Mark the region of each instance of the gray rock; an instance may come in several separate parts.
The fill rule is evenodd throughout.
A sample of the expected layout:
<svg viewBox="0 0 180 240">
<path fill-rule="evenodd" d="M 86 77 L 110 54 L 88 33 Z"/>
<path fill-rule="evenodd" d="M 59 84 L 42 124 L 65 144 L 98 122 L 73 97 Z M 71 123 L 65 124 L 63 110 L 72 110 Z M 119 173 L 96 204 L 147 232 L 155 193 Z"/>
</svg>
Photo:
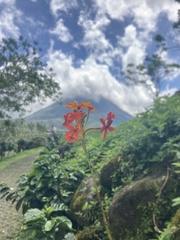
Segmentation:
<svg viewBox="0 0 180 240">
<path fill-rule="evenodd" d="M 159 194 L 160 189 L 164 182 L 165 176 L 159 177 L 147 177 L 141 180 L 133 182 L 119 190 L 114 196 L 111 205 L 109 209 L 109 213 L 110 227 L 115 240 L 149 240 L 153 235 L 155 231 L 152 217 L 155 204 L 157 197 L 158 192 Z M 157 207 L 162 207 L 157 210 L 161 212 L 158 216 L 158 224 L 163 223 L 164 214 L 168 214 L 169 206 L 171 206 L 172 193 L 172 189 L 174 186 L 170 180 L 164 189 L 167 196 L 164 200 L 164 196 L 162 196 L 163 202 L 159 203 Z"/>
<path fill-rule="evenodd" d="M 96 196 L 95 191 L 93 184 L 92 178 L 90 178 L 86 177 L 86 179 L 85 177 L 76 191 L 70 204 L 70 212 L 69 214 L 70 218 L 77 222 L 78 225 L 82 227 L 87 226 L 88 226 L 92 223 L 94 218 L 96 218 L 96 216 L 95 216 L 97 212 L 95 209 L 97 206 Z"/>
</svg>

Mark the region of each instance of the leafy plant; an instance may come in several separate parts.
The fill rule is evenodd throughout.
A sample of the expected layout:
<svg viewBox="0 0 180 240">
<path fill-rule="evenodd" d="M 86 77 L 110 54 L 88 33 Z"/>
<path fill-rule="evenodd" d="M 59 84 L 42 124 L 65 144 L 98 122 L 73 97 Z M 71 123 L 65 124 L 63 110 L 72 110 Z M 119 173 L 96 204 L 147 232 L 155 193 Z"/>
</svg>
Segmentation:
<svg viewBox="0 0 180 240">
<path fill-rule="evenodd" d="M 18 211 L 22 204 L 23 213 L 25 213 L 28 209 L 33 208 L 37 208 L 41 209 L 44 205 L 48 205 L 54 207 L 55 209 L 61 207 L 61 211 L 67 211 L 67 205 L 71 198 L 73 194 L 73 188 L 77 187 L 82 178 L 83 174 L 77 170 L 73 171 L 72 167 L 63 167 L 61 161 L 60 156 L 56 152 L 56 150 L 52 151 L 45 149 L 43 153 L 35 160 L 33 167 L 31 171 L 28 175 L 22 175 L 18 181 L 17 189 L 13 190 L 5 184 L 1 185 L 0 193 L 2 194 L 2 197 L 6 197 L 6 200 L 11 200 L 13 204 L 16 201 L 16 208 Z"/>
<path fill-rule="evenodd" d="M 36 208 L 34 209 L 29 209 L 24 215 L 23 220 L 23 224 L 19 233 L 17 240 L 23 240 L 25 239 L 30 240 L 39 239 L 46 240 L 63 239 L 64 236 L 67 240 L 68 238 L 67 232 L 68 233 L 73 231 L 71 222 L 67 217 L 63 216 L 53 216 L 54 211 L 52 207 L 46 207 L 45 205 L 45 207 L 42 211 Z"/>
<path fill-rule="evenodd" d="M 69 209 L 72 199 L 84 176 L 91 178 L 91 172 L 89 167 L 93 167 L 94 172 L 100 177 L 100 182 L 97 182 L 105 213 L 107 214 L 113 195 L 123 187 L 131 182 L 142 178 L 148 175 L 158 175 L 165 172 L 168 168 L 179 179 L 179 151 L 180 113 L 180 96 L 177 92 L 173 97 L 162 97 L 156 100 L 152 106 L 144 112 L 139 114 L 131 120 L 118 126 L 115 131 L 106 137 L 106 141 L 100 141 L 100 136 L 96 132 L 90 131 L 85 132 L 86 136 L 85 143 L 91 165 L 87 162 L 80 142 L 67 143 L 61 136 L 57 143 L 53 138 L 48 144 L 47 147 L 35 161 L 31 171 L 28 175 L 22 176 L 19 180 L 17 189 L 12 191 L 8 186 L 1 187 L 2 196 L 15 203 L 18 210 L 21 204 L 25 213 L 32 208 L 37 208 L 44 213 L 52 232 L 54 231 L 53 225 L 55 221 L 51 218 L 63 216 L 70 218 L 72 222 L 78 238 L 92 236 L 88 239 L 108 238 L 103 233 L 103 225 L 100 216 L 99 204 L 93 205 L 93 201 L 84 205 L 82 211 L 87 212 L 87 217 L 92 217 L 97 216 L 88 229 L 84 227 L 78 225 L 78 220 L 71 217 Z M 169 222 L 170 225 L 160 224 L 161 229 L 165 228 L 162 234 L 165 237 L 170 238 L 169 232 L 172 228 L 171 218 L 179 204 L 179 196 L 176 196 L 178 190 L 175 185 L 179 186 L 177 182 L 172 188 L 173 196 L 166 196 L 165 188 L 162 195 L 166 198 L 161 200 L 164 205 L 168 198 L 168 212 L 163 214 L 163 221 Z M 110 180 L 109 186 L 100 185 L 104 167 L 108 167 L 104 178 L 106 182 Z M 158 238 L 157 233 L 147 225 L 147 229 L 142 229 L 143 232 L 151 231 L 153 237 Z M 65 234 L 64 239 L 74 239 L 74 232 Z M 172 203 L 177 205 L 171 209 L 171 199 L 175 198 Z M 43 222 L 40 229 L 44 229 L 45 223 Z M 68 140 L 73 133 L 73 131 L 68 134 Z M 153 220 L 149 219 L 144 224 L 146 227 L 146 223 Z M 157 215 L 159 219 L 160 213 L 159 211 Z M 149 208 L 145 209 L 149 212 Z M 112 162 L 114 167 L 111 167 Z"/>
</svg>

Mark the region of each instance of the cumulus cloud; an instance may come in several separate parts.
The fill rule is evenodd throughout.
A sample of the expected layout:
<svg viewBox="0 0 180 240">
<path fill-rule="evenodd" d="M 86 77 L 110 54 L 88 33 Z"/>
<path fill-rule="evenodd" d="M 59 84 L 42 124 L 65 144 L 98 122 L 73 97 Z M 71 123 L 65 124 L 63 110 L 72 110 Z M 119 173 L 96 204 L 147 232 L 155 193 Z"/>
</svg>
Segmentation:
<svg viewBox="0 0 180 240">
<path fill-rule="evenodd" d="M 128 9 L 127 5 L 129 4 L 134 5 L 134 2 L 136 1 L 130 0 L 128 2 L 124 0 L 94 0 L 94 4 L 96 5 L 105 12 L 113 19 L 124 20 L 124 17 L 127 16 L 131 17 L 131 13 Z"/>
<path fill-rule="evenodd" d="M 21 12 L 15 8 L 15 0 L 0 0 L 0 6 L 3 6 L 2 10 L 0 12 L 0 39 L 5 38 L 8 36 L 15 37 L 15 38 L 19 36 L 20 31 L 16 24 L 14 23 L 15 19 L 19 18 L 21 16 Z"/>
<path fill-rule="evenodd" d="M 66 12 L 71 9 L 74 8 L 76 8 L 78 6 L 77 1 L 78 0 L 50 0 L 50 8 L 53 15 L 53 16 L 58 17 L 59 13 L 59 12 L 63 11 Z"/>
<path fill-rule="evenodd" d="M 59 81 L 63 94 L 63 98 L 69 98 L 73 99 L 77 97 L 82 97 L 86 98 L 90 100 L 92 99 L 96 101 L 100 98 L 104 98 L 109 100 L 119 107 L 128 112 L 134 114 L 141 110 L 151 102 L 151 96 L 147 93 L 147 89 L 144 89 L 142 86 L 130 87 L 125 86 L 124 84 L 117 81 L 109 71 L 108 67 L 104 64 L 99 64 L 91 57 L 87 58 L 86 60 L 81 62 L 79 68 L 75 68 L 73 62 L 73 56 L 68 56 L 59 51 L 51 49 L 49 53 L 49 64 L 53 66 L 54 71 L 56 72 L 56 80 Z"/>
<path fill-rule="evenodd" d="M 89 19 L 89 17 L 86 13 L 82 12 L 81 13 L 79 17 L 78 24 L 83 28 L 84 34 L 83 40 L 82 40 L 80 44 L 84 46 L 88 49 L 94 52 L 98 52 L 108 50 L 106 49 L 110 48 L 110 44 L 108 40 L 107 40 L 103 31 L 110 22 L 110 20 L 104 15 L 97 15 L 95 20 Z"/>
<path fill-rule="evenodd" d="M 125 29 L 125 32 L 123 37 L 119 37 L 119 45 L 123 47 L 122 56 L 121 54 L 123 70 L 126 68 L 129 63 L 132 63 L 136 65 L 141 64 L 144 59 L 145 55 L 146 45 L 147 44 L 138 32 L 136 26 L 132 25 L 128 25 Z"/>
<path fill-rule="evenodd" d="M 50 33 L 53 34 L 57 35 L 60 41 L 61 40 L 63 42 L 68 42 L 72 40 L 73 38 L 68 29 L 64 24 L 63 21 L 63 19 L 59 19 L 56 24 L 56 27 L 52 30 L 50 30 Z"/>
<path fill-rule="evenodd" d="M 14 5 L 16 0 L 0 0 L 0 4 L 5 4 L 8 5 L 6 4 L 13 6 Z"/>
<path fill-rule="evenodd" d="M 83 30 L 84 35 L 81 42 L 76 45 L 83 46 L 90 52 L 86 59 L 81 61 L 78 67 L 74 68 L 74 56 L 67 56 L 61 51 L 54 51 L 52 48 L 49 53 L 49 64 L 53 66 L 53 68 L 56 73 L 56 78 L 59 82 L 61 86 L 64 98 L 69 98 L 84 97 L 90 99 L 97 100 L 102 97 L 108 99 L 119 107 L 128 112 L 134 114 L 143 109 L 150 104 L 152 100 L 152 96 L 148 89 L 142 86 L 134 86 L 128 87 L 121 82 L 119 82 L 111 72 L 109 67 L 113 67 L 114 61 L 121 61 L 123 69 L 130 63 L 138 64 L 142 63 L 146 55 L 146 49 L 150 40 L 150 34 L 156 30 L 158 18 L 162 12 L 166 13 L 169 19 L 172 20 L 177 13 L 176 4 L 172 3 L 168 0 L 161 2 L 145 0 L 142 4 L 141 0 L 136 1 L 132 0 L 127 1 L 123 0 L 94 0 L 94 4 L 98 7 L 96 11 L 96 15 L 92 18 L 91 14 L 86 11 L 81 11 L 78 23 Z M 116 47 L 111 45 L 105 34 L 106 29 L 109 25 L 112 19 L 123 21 L 127 17 L 131 17 L 133 20 L 131 24 L 126 26 L 124 31 L 124 35 L 117 38 L 117 43 Z M 54 14 L 60 10 L 63 11 L 68 11 L 63 5 L 63 1 L 60 1 L 58 7 L 54 10 Z"/>
<path fill-rule="evenodd" d="M 146 54 L 146 49 L 150 41 L 152 32 L 155 32 L 159 16 L 163 13 L 167 15 L 168 19 L 171 21 L 175 21 L 177 17 L 177 8 L 178 4 L 174 1 L 168 0 L 163 1 L 149 0 L 142 1 L 140 0 L 135 0 L 137 1 L 131 0 L 128 1 L 124 0 L 94 0 L 94 4 L 102 11 L 106 14 L 112 19 L 116 19 L 120 21 L 124 21 L 126 17 L 131 17 L 133 20 L 131 24 L 126 27 L 124 32 L 124 36 L 118 37 L 118 42 L 120 47 L 123 47 L 122 54 L 121 53 L 123 69 L 125 68 L 128 63 L 138 64 L 142 62 Z"/>
<path fill-rule="evenodd" d="M 177 18 L 176 14 L 178 5 L 179 4 L 174 1 L 170 0 L 159 1 L 155 0 L 135 0 L 137 1 L 131 0 L 128 1 L 124 0 L 94 0 L 94 4 L 98 6 L 99 8 L 104 10 L 112 19 L 124 20 L 125 17 L 134 17 L 134 21 L 140 26 L 138 27 L 143 27 L 145 28 L 149 26 L 149 29 L 152 29 L 152 27 L 155 23 L 156 18 L 157 19 L 158 15 L 162 13 L 162 12 L 166 13 L 169 19 L 169 20 L 173 21 Z"/>
<path fill-rule="evenodd" d="M 151 103 L 151 95 L 148 90 L 142 86 L 135 86 L 128 87 L 118 80 L 115 73 L 126 67 L 128 63 L 133 63 L 136 65 L 143 62 L 152 35 L 157 29 L 159 17 L 163 14 L 171 21 L 175 21 L 177 17 L 177 8 L 178 4 L 174 1 L 170 0 L 159 1 L 155 0 L 127 0 L 91 0 L 94 4 L 91 9 L 85 0 L 51 0 L 46 2 L 48 2 L 51 13 L 57 21 L 55 28 L 47 31 L 53 35 L 57 35 L 59 40 L 68 43 L 74 41 L 72 45 L 78 48 L 80 56 L 83 55 L 79 60 L 76 55 L 68 55 L 67 50 L 54 50 L 52 45 L 47 55 L 48 62 L 53 68 L 56 75 L 56 79 L 60 84 L 64 98 L 69 98 L 84 97 L 90 99 L 97 100 L 102 97 L 109 100 L 124 110 L 132 114 L 136 113 Z M 8 6 L 1 11 L 0 18 L 0 37 L 6 36 L 10 34 L 15 37 L 19 35 L 19 28 L 14 22 L 23 14 L 15 8 L 15 0 L 0 0 L 0 4 Z M 70 25 L 65 26 L 63 18 L 73 14 L 71 10 L 77 9 L 76 19 L 78 16 L 77 28 L 80 34 L 74 32 Z M 113 36 L 113 42 L 108 32 L 113 21 L 117 23 L 124 28 L 124 32 L 120 29 L 115 31 L 116 36 Z M 47 99 L 47 104 L 51 104 L 51 99 Z M 31 25 L 38 22 L 32 20 Z M 38 105 L 34 105 L 34 109 L 38 109 Z M 131 18 L 131 24 L 126 20 Z M 86 52 L 85 54 L 81 52 L 82 48 Z M 71 53 L 75 49 L 69 49 Z M 24 22 L 25 16 L 22 17 Z M 30 0 L 35 2 L 37 0 Z"/>
</svg>

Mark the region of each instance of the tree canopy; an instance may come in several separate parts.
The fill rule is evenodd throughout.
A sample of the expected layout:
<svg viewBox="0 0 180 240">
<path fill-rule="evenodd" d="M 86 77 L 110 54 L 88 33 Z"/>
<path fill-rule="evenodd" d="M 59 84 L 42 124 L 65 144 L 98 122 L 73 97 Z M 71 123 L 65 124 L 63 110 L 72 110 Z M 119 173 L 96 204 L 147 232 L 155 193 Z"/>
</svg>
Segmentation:
<svg viewBox="0 0 180 240">
<path fill-rule="evenodd" d="M 42 102 L 46 100 L 47 97 L 59 97 L 60 93 L 60 87 L 58 83 L 54 80 L 54 76 L 53 69 L 48 67 L 40 58 L 39 54 L 42 50 L 38 46 L 38 42 L 31 44 L 26 40 L 20 36 L 18 40 L 11 38 L 5 39 L 4 37 L 0 43 L 0 118 L 3 118 L 9 116 L 11 112 L 19 112 L 24 111 L 26 106 L 38 100 Z"/>
<path fill-rule="evenodd" d="M 162 87 L 162 81 L 168 77 L 173 71 L 180 68 L 180 65 L 176 63 L 168 63 L 162 59 L 161 55 L 159 53 L 155 53 L 150 56 L 146 57 L 143 64 L 135 65 L 132 63 L 128 64 L 125 72 L 122 72 L 126 79 L 126 84 L 130 85 L 133 84 L 141 84 L 147 87 L 151 92 L 156 99 L 158 97 Z"/>
<path fill-rule="evenodd" d="M 156 34 L 152 42 L 156 45 L 155 52 L 150 55 L 146 56 L 142 63 L 137 65 L 133 63 L 129 62 L 126 67 L 121 73 L 123 75 L 125 83 L 128 85 L 141 85 L 145 86 L 149 90 L 150 90 L 154 98 L 158 98 L 160 93 L 162 89 L 163 82 L 164 80 L 172 77 L 172 73 L 180 69 L 180 64 L 177 62 L 168 61 L 163 58 L 163 54 L 173 49 L 180 49 L 179 33 L 180 27 L 180 9 L 178 9 L 177 16 L 177 21 L 173 23 L 174 34 L 171 42 L 172 46 L 168 46 L 169 39 L 167 39 L 160 34 Z M 180 0 L 174 0 L 179 3 L 180 3 Z"/>
<path fill-rule="evenodd" d="M 151 91 L 151 92 L 155 98 L 158 98 L 160 93 L 162 89 L 163 82 L 164 80 L 172 77 L 172 73 L 180 69 L 180 64 L 176 62 L 168 62 L 165 58 L 165 61 L 163 57 L 163 53 L 168 52 L 172 47 L 168 47 L 167 42 L 167 41 L 162 35 L 158 34 L 156 34 L 153 40 L 153 42 L 156 46 L 156 48 L 155 52 L 150 55 L 145 57 L 144 61 L 140 64 L 136 65 L 132 63 L 127 64 L 126 68 L 125 70 L 121 72 L 125 79 L 125 83 L 128 85 L 133 85 L 131 84 L 138 85 L 143 85 L 148 88 L 147 89 Z M 179 47 L 179 42 L 177 42 L 175 38 L 173 42 L 174 43 L 175 41 L 175 45 L 174 47 Z"/>
</svg>

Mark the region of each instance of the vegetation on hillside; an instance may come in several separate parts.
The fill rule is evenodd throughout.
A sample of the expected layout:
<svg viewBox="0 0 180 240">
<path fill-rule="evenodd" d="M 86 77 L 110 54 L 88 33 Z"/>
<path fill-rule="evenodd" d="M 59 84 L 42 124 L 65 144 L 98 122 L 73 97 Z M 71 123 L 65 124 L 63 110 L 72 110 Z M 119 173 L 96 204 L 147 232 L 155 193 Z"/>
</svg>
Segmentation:
<svg viewBox="0 0 180 240">
<path fill-rule="evenodd" d="M 169 201 L 164 193 L 162 201 L 168 205 L 168 214 L 164 214 L 161 208 L 158 209 L 158 202 L 161 202 L 161 195 L 156 196 L 157 204 L 156 214 L 160 217 L 165 216 L 159 227 L 161 232 L 154 230 L 155 225 L 138 231 L 147 232 L 151 239 L 175 239 L 180 230 L 179 205 L 179 200 L 180 188 L 179 184 L 180 140 L 180 96 L 178 92 L 172 97 L 162 97 L 156 100 L 152 106 L 142 113 L 138 114 L 135 118 L 126 123 L 121 124 L 104 142 L 98 132 L 88 132 L 85 140 L 88 152 L 94 169 L 99 179 L 99 186 L 104 208 L 107 214 L 114 194 L 126 185 L 146 176 L 157 175 L 168 172 L 167 182 L 174 175 L 176 180 L 173 186 L 174 190 L 172 196 L 168 196 Z M 77 190 L 82 183 L 82 179 L 90 179 L 90 171 L 81 147 L 80 142 L 70 143 L 66 143 L 63 134 L 51 140 L 35 161 L 31 171 L 28 175 L 23 176 L 19 179 L 17 189 L 13 191 L 5 184 L 1 186 L 1 193 L 3 197 L 15 203 L 17 211 L 22 206 L 24 218 L 21 230 L 18 237 L 19 240 L 26 239 L 79 239 L 95 239 L 106 239 L 101 219 L 100 210 L 95 198 L 89 202 L 84 203 L 83 208 L 74 208 L 74 206 L 78 207 L 83 201 L 83 196 L 77 194 Z M 76 213 L 88 221 L 88 229 L 80 224 L 71 209 L 76 209 Z M 115 168 L 110 167 L 113 161 Z M 151 205 L 148 211 L 152 211 Z M 138 239 L 135 235 L 133 239 Z M 83 190 L 86 191 L 86 185 Z M 104 184 L 104 180 L 108 185 Z M 146 226 L 147 222 L 143 224 Z"/>
<path fill-rule="evenodd" d="M 24 121 L 26 120 L 21 119 L 13 120 L 7 119 L 5 120 L 1 120 L 0 123 L 0 159 L 2 159 L 5 155 L 9 155 L 10 152 L 20 152 L 25 150 L 34 148 L 36 147 L 45 146 L 47 142 L 47 128 L 43 123 L 39 122 L 34 123 L 28 122 Z"/>
</svg>

